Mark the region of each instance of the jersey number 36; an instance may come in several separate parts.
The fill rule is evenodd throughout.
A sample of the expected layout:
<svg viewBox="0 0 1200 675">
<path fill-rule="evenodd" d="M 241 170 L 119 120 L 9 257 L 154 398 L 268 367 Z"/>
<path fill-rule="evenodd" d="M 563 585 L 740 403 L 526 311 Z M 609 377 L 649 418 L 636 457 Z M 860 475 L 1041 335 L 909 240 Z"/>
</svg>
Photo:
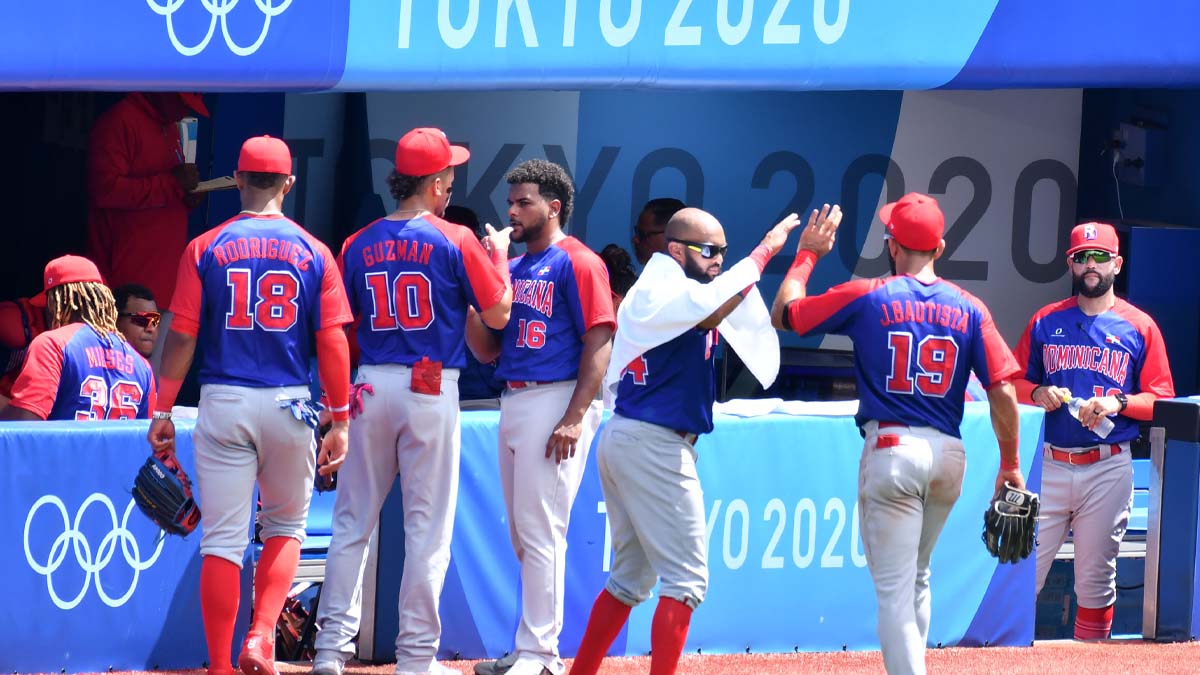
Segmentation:
<svg viewBox="0 0 1200 675">
<path fill-rule="evenodd" d="M 917 393 L 931 397 L 944 397 L 952 384 L 957 362 L 958 346 L 950 337 L 928 336 L 921 339 L 916 346 L 914 359 L 914 337 L 911 333 L 895 331 L 888 333 L 888 344 L 892 357 L 892 369 L 886 381 L 886 390 L 891 393 L 910 394 Z"/>
</svg>

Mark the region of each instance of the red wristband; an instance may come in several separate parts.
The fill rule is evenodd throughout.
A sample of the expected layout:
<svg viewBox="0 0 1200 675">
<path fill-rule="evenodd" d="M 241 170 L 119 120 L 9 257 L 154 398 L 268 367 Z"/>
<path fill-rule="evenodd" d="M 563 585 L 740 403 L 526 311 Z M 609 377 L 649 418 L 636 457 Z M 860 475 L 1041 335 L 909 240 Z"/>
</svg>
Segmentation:
<svg viewBox="0 0 1200 675">
<path fill-rule="evenodd" d="M 998 440 L 1001 456 L 1000 467 L 1002 471 L 1011 471 L 1020 469 L 1020 460 L 1018 447 L 1019 443 L 1019 439 L 1011 439 L 1009 440 Z M 1014 458 L 1011 462 L 1005 459 L 1008 455 Z"/>
<path fill-rule="evenodd" d="M 494 267 L 504 282 L 506 287 L 511 287 L 511 280 L 507 252 L 497 249 L 493 249 L 489 251 L 489 257 Z"/>
<path fill-rule="evenodd" d="M 801 249 L 797 254 L 785 278 L 786 280 L 797 281 L 806 285 L 812 273 L 817 257 L 815 253 L 806 249 Z"/>
<path fill-rule="evenodd" d="M 159 412 L 170 412 L 172 409 L 182 384 L 182 380 L 164 377 L 160 376 L 158 382 L 158 394 L 155 407 L 155 410 Z"/>
<path fill-rule="evenodd" d="M 770 250 L 767 246 L 760 244 L 748 256 L 757 266 L 761 275 L 765 271 L 765 267 L 773 256 Z"/>
</svg>

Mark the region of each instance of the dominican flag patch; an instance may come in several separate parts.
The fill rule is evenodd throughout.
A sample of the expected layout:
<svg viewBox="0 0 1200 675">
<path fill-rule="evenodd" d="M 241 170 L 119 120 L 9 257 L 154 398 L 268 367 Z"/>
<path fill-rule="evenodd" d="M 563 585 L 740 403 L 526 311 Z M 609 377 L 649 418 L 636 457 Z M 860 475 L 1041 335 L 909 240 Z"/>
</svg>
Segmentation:
<svg viewBox="0 0 1200 675">
<path fill-rule="evenodd" d="M 542 267 L 536 272 L 537 276 L 543 276 L 551 272 L 551 265 L 546 265 Z"/>
<path fill-rule="evenodd" d="M 1105 342 L 1109 344 L 1121 344 L 1119 337 L 1109 334 L 1105 337 Z"/>
</svg>

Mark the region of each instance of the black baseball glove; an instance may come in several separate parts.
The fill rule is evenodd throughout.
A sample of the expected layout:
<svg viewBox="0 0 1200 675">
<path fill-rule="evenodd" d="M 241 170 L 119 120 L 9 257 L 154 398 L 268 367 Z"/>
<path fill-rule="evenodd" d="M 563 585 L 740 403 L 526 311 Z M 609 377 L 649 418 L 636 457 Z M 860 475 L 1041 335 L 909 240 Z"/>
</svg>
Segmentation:
<svg viewBox="0 0 1200 675">
<path fill-rule="evenodd" d="M 190 480 L 171 452 L 159 456 L 151 455 L 137 473 L 132 491 L 134 500 L 141 511 L 168 534 L 188 535 L 195 529 L 201 519 L 201 513 L 192 496 Z"/>
<path fill-rule="evenodd" d="M 984 526 L 982 537 L 989 553 L 1003 563 L 1016 563 L 1030 555 L 1035 547 L 1035 531 L 1039 509 L 1039 498 L 1037 494 L 1006 484 L 993 499 L 984 515 Z"/>
</svg>

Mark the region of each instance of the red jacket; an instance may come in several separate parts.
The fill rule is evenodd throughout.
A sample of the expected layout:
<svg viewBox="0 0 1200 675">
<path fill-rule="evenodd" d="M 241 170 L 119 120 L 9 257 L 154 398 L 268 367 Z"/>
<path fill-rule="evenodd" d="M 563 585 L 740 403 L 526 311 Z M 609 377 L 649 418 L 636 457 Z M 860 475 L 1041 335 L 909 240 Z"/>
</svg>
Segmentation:
<svg viewBox="0 0 1200 675">
<path fill-rule="evenodd" d="M 128 95 L 101 116 L 94 125 L 89 140 L 88 165 L 89 216 L 88 255 L 97 265 L 108 284 L 114 287 L 126 283 L 139 283 L 150 289 L 159 304 L 168 303 L 172 297 L 179 260 L 187 243 L 188 210 L 183 201 L 183 193 L 171 170 L 182 162 L 177 127 L 173 121 L 164 120 L 142 94 L 134 93 Z"/>
</svg>

